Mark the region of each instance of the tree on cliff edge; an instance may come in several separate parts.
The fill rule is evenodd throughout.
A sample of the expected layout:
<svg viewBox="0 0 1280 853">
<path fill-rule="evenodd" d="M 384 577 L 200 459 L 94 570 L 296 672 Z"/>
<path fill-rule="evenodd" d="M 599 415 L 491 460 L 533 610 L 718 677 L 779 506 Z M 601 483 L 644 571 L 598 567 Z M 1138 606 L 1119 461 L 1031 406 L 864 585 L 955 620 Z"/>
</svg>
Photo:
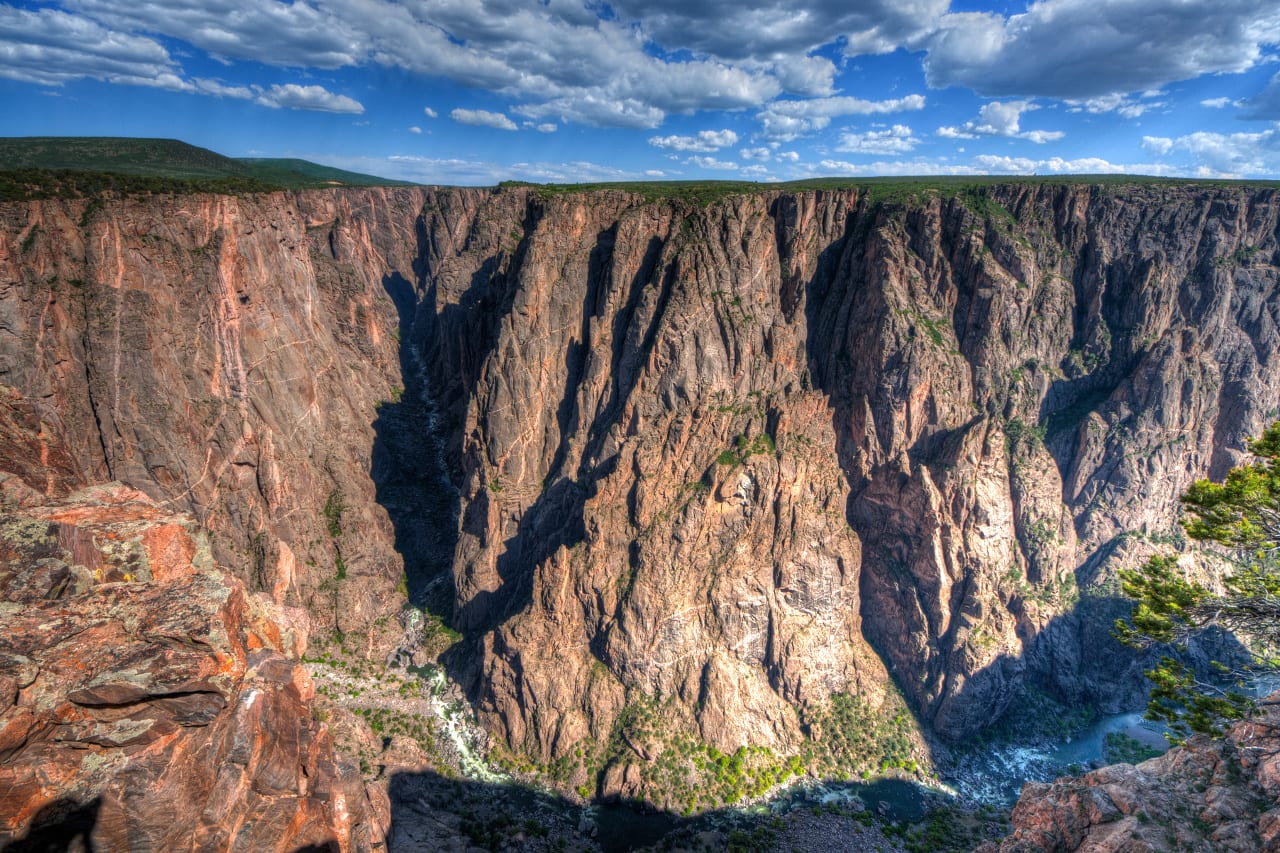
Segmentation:
<svg viewBox="0 0 1280 853">
<path fill-rule="evenodd" d="M 1217 734 L 1224 723 L 1247 716 L 1255 703 L 1240 689 L 1248 677 L 1278 668 L 1277 651 L 1280 647 L 1280 425 L 1277 421 L 1259 439 L 1248 443 L 1253 460 L 1229 471 L 1222 484 L 1204 480 L 1194 483 L 1181 499 L 1191 516 L 1182 523 L 1191 538 L 1223 547 L 1232 568 L 1217 592 L 1184 577 L 1173 556 L 1154 556 L 1139 570 L 1121 572 L 1123 592 L 1137 601 L 1130 619 L 1116 621 L 1116 636 L 1131 646 L 1145 647 L 1158 643 L 1183 645 L 1193 633 L 1213 625 L 1233 632 L 1253 656 L 1253 664 L 1243 670 L 1231 670 L 1218 664 L 1224 678 L 1217 684 L 1200 680 L 1183 664 L 1167 656 L 1147 674 L 1153 684 L 1146 716 L 1166 723 L 1177 740 L 1196 732 Z"/>
</svg>

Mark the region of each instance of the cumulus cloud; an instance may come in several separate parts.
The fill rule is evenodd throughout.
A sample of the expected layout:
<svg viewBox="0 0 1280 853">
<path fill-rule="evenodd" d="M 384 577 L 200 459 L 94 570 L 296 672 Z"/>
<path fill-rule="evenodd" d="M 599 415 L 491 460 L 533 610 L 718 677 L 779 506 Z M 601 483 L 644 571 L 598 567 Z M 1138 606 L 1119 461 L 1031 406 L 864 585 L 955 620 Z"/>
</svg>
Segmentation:
<svg viewBox="0 0 1280 853">
<path fill-rule="evenodd" d="M 646 49 L 654 37 L 645 30 L 648 20 L 615 13 L 602 15 L 597 7 L 566 0 L 526 3 L 509 0 L 448 0 L 410 4 L 381 0 L 316 0 L 286 3 L 278 0 L 185 0 L 60 0 L 67 7 L 123 30 L 158 34 L 184 41 L 223 59 L 325 69 L 374 65 L 394 67 L 413 73 L 440 76 L 466 86 L 496 91 L 521 102 L 521 114 L 536 121 L 552 120 L 625 127 L 657 127 L 668 114 L 759 106 L 788 87 L 804 94 L 830 91 L 835 69 L 829 60 L 793 54 L 725 61 L 716 54 L 672 57 L 671 52 Z"/>
<path fill-rule="evenodd" d="M 51 9 L 30 11 L 0 5 L 0 76 L 31 83 L 54 86 L 85 77 L 112 82 L 135 83 L 186 91 L 190 84 L 178 77 L 180 70 L 165 48 L 152 39 L 120 32 L 82 17 Z"/>
<path fill-rule="evenodd" d="M 1227 134 L 1211 132 L 1198 132 L 1175 138 L 1146 136 L 1142 141 L 1143 148 L 1157 157 L 1165 157 L 1175 153 L 1189 155 L 1196 174 L 1208 176 L 1230 176 L 1247 177 L 1272 175 L 1280 171 L 1280 127 L 1263 131 Z"/>
<path fill-rule="evenodd" d="M 841 152 L 874 155 L 895 155 L 909 152 L 921 141 L 912 134 L 911 128 L 904 125 L 896 124 L 885 130 L 874 130 L 861 133 L 845 132 L 841 134 L 836 149 Z"/>
<path fill-rule="evenodd" d="M 358 102 L 346 96 L 333 93 L 318 85 L 307 85 L 287 84 L 273 86 L 258 91 L 255 102 L 268 107 L 297 109 L 341 113 L 362 114 L 365 108 Z"/>
<path fill-rule="evenodd" d="M 121 29 L 161 34 L 180 39 L 218 57 L 253 60 L 273 65 L 333 69 L 356 63 L 367 49 L 358 27 L 346 26 L 325 3 L 247 2 L 243 0 L 178 0 L 174 2 L 159 0 L 60 0 L 60 5 Z"/>
<path fill-rule="evenodd" d="M 920 110 L 924 108 L 926 101 L 922 95 L 914 94 L 900 98 L 874 101 L 846 96 L 800 100 L 775 101 L 755 117 L 761 122 L 763 135 L 776 140 L 785 141 L 826 128 L 834 117 L 853 115 L 875 115 Z"/>
<path fill-rule="evenodd" d="M 558 125 L 550 122 L 540 123 L 530 121 L 526 121 L 522 123 L 525 128 L 534 130 L 541 133 L 547 134 L 556 132 L 558 129 Z"/>
<path fill-rule="evenodd" d="M 1059 131 L 1022 131 L 1020 125 L 1022 113 L 1039 109 L 1034 103 L 1023 101 L 991 102 L 982 106 L 976 119 L 959 126 L 943 126 L 936 131 L 939 137 L 954 139 L 973 139 L 983 136 L 996 136 L 1028 140 L 1039 144 L 1060 139 L 1066 134 Z"/>
<path fill-rule="evenodd" d="M 1135 171 L 1135 167 L 1126 165 L 1112 163 L 1102 158 L 1090 157 L 1074 159 L 1065 159 L 1058 157 L 1039 159 L 993 155 L 980 155 L 973 158 L 973 163 L 984 171 L 996 173 L 1023 174 L 1051 173 L 1058 174 L 1121 174 Z M 1150 168 L 1146 168 L 1146 173 L 1151 173 Z"/>
<path fill-rule="evenodd" d="M 1244 71 L 1264 61 L 1264 46 L 1280 43 L 1280 6 L 1255 0 L 1043 0 L 1028 5 L 1026 12 L 1009 16 L 980 12 L 945 15 L 936 31 L 920 42 L 928 51 L 925 61 L 926 79 L 932 87 L 965 86 L 985 96 L 1035 96 L 1080 99 L 1147 90 L 1205 74 Z"/>
<path fill-rule="evenodd" d="M 412 134 L 419 135 L 423 132 L 421 127 L 417 126 L 409 126 L 408 131 Z"/>
<path fill-rule="evenodd" d="M 694 156 L 687 159 L 685 162 L 706 170 L 736 170 L 740 167 L 736 162 L 718 160 L 712 156 Z"/>
<path fill-rule="evenodd" d="M 710 153 L 737 144 L 739 136 L 733 131 L 726 129 L 721 131 L 703 130 L 693 136 L 672 135 L 664 137 L 652 137 L 648 139 L 649 144 L 662 149 L 687 152 Z"/>
<path fill-rule="evenodd" d="M 971 166 L 947 163 L 938 160 L 881 161 L 859 164 L 833 159 L 823 159 L 818 164 L 801 169 L 806 176 L 861 175 L 869 176 L 964 175 L 982 174 L 981 170 Z"/>
<path fill-rule="evenodd" d="M 609 6 L 624 20 L 635 21 L 651 39 L 669 48 L 681 48 L 730 60 L 763 59 L 782 54 L 804 55 L 814 48 L 844 37 L 846 55 L 889 52 L 923 34 L 947 10 L 949 0 L 862 0 L 853 4 L 844 0 L 819 0 L 798 6 L 776 0 L 613 0 Z"/>
<path fill-rule="evenodd" d="M 353 171 L 427 184 L 490 186 L 505 180 L 564 183 L 639 180 L 644 174 L 586 161 L 554 162 L 545 161 L 519 162 L 508 164 L 491 161 L 399 154 L 384 158 L 370 156 L 348 157 L 328 157 L 304 153 L 300 155 L 314 161 Z"/>
<path fill-rule="evenodd" d="M 770 148 L 766 147 L 760 147 L 756 148 L 747 148 L 739 150 L 739 154 L 742 159 L 750 161 L 755 160 L 765 161 L 770 159 L 772 152 Z"/>
<path fill-rule="evenodd" d="M 1067 99 L 1070 112 L 1086 112 L 1092 114 L 1100 114 L 1113 112 L 1125 118 L 1137 118 L 1149 111 L 1170 106 L 1167 101 L 1144 100 L 1127 95 L 1114 93 L 1107 95 L 1080 100 Z M 1148 93 L 1141 97 L 1154 97 L 1164 93 L 1158 92 Z"/>
<path fill-rule="evenodd" d="M 518 129 L 515 123 L 504 114 L 480 109 L 474 109 L 456 108 L 450 112 L 450 117 L 456 122 L 467 125 L 509 131 L 514 131 Z"/>
<path fill-rule="evenodd" d="M 361 115 L 365 109 L 359 102 L 316 85 L 278 84 L 268 86 L 231 86 L 209 78 L 188 78 L 162 45 L 150 39 L 113 30 L 87 18 L 52 9 L 29 11 L 0 6 L 0 77 L 56 86 L 78 79 L 89 78 L 119 84 L 147 86 L 181 92 L 253 101 L 263 106 Z"/>
<path fill-rule="evenodd" d="M 429 106 L 424 108 L 423 113 L 429 118 L 434 119 L 438 117 L 438 112 Z"/>
</svg>

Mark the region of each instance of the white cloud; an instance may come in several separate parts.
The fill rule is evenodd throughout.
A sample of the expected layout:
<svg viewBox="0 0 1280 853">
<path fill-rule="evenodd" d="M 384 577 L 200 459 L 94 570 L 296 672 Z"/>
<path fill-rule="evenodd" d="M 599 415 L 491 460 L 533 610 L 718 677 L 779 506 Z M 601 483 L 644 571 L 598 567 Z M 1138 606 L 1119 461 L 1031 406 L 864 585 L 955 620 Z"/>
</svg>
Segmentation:
<svg viewBox="0 0 1280 853">
<path fill-rule="evenodd" d="M 971 166 L 950 164 L 935 160 L 881 161 L 865 164 L 858 164 L 832 159 L 823 159 L 814 166 L 807 166 L 801 171 L 807 176 L 859 175 L 864 176 L 964 175 L 981 174 L 981 171 Z"/>
<path fill-rule="evenodd" d="M 836 149 L 841 152 L 874 155 L 891 155 L 908 153 L 921 141 L 912 135 L 911 128 L 904 125 L 893 125 L 890 129 L 860 133 L 846 132 L 841 134 Z"/>
<path fill-rule="evenodd" d="M 846 55 L 889 52 L 923 33 L 947 9 L 948 0 L 861 0 L 857 2 L 822 0 L 801 5 L 765 0 L 615 0 L 609 4 L 622 20 L 638 22 L 643 32 L 659 44 L 731 60 L 768 59 L 780 55 L 805 56 L 814 48 L 844 37 Z"/>
<path fill-rule="evenodd" d="M 746 161 L 757 160 L 766 161 L 770 159 L 772 153 L 770 148 L 766 147 L 759 147 L 757 148 L 746 148 L 739 151 L 740 157 Z"/>
<path fill-rule="evenodd" d="M 1280 171 L 1280 126 L 1263 131 L 1226 134 L 1211 132 L 1198 132 L 1176 138 L 1144 137 L 1141 144 L 1147 151 L 1159 157 L 1180 153 L 1189 154 L 1196 173 L 1208 176 L 1227 176 L 1250 177 L 1273 175 Z"/>
<path fill-rule="evenodd" d="M 418 126 L 412 126 L 407 129 L 412 134 L 418 135 L 422 133 L 422 128 Z"/>
<path fill-rule="evenodd" d="M 766 176 L 770 173 L 767 167 L 759 164 L 752 164 L 741 169 L 740 174 L 749 177 L 761 177 Z"/>
<path fill-rule="evenodd" d="M 781 161 L 795 162 L 799 160 L 799 154 L 794 151 L 786 151 L 776 153 L 776 158 Z"/>
<path fill-rule="evenodd" d="M 729 161 L 720 161 L 711 156 L 694 156 L 687 159 L 685 162 L 706 170 L 737 170 L 739 167 L 737 163 Z"/>
<path fill-rule="evenodd" d="M 53 9 L 30 11 L 0 5 L 0 77 L 55 87 L 85 77 L 106 81 L 147 85 L 187 92 L 190 85 L 179 77 L 180 70 L 163 46 L 151 39 L 119 32 L 84 18 Z"/>
<path fill-rule="evenodd" d="M 60 0 L 61 6 L 122 28 L 165 35 L 181 39 L 215 56 L 233 59 L 247 59 L 272 65 L 332 69 L 355 64 L 365 49 L 358 27 L 345 26 L 326 3 L 247 2 L 243 0 L 181 0 L 172 3 L 158 0 Z"/>
<path fill-rule="evenodd" d="M 1122 174 L 1132 172 L 1135 167 L 1111 163 L 1103 158 L 1089 157 L 1069 160 L 1057 157 L 1038 159 L 992 155 L 978 155 L 973 158 L 973 163 L 986 171 L 996 173 L 1027 174 L 1047 173 L 1062 174 Z"/>
<path fill-rule="evenodd" d="M 985 96 L 1035 96 L 1079 99 L 1156 89 L 1165 84 L 1206 74 L 1244 71 L 1265 60 L 1264 46 L 1280 44 L 1280 6 L 1256 0 L 1042 0 L 1028 5 L 1026 12 L 1006 17 L 992 13 L 961 13 L 944 16 L 937 31 L 917 42 L 928 50 L 925 61 L 926 79 L 932 87 L 965 86 Z"/>
<path fill-rule="evenodd" d="M 904 97 L 879 101 L 871 101 L 854 97 L 845 96 L 804 100 L 789 100 L 772 102 L 756 117 L 761 123 L 764 135 L 775 140 L 788 140 L 826 128 L 834 117 L 852 115 L 875 115 L 920 110 L 925 107 L 925 97 L 916 93 Z"/>
<path fill-rule="evenodd" d="M 1224 108 L 1232 104 L 1232 99 L 1228 97 L 1218 97 L 1220 98 L 1205 99 L 1200 101 L 1201 106 L 1217 109 Z"/>
<path fill-rule="evenodd" d="M 1020 126 L 1021 114 L 1040 108 L 1036 105 L 1024 100 L 1022 101 L 992 102 L 982 105 L 977 118 L 957 127 L 952 126 L 940 127 L 936 132 L 941 138 L 960 139 L 973 139 L 982 136 L 995 136 L 1022 139 L 1039 144 L 1060 139 L 1066 134 L 1059 131 L 1023 131 Z"/>
<path fill-rule="evenodd" d="M 488 161 L 401 154 L 383 158 L 370 156 L 339 158 L 300 153 L 307 159 L 354 171 L 427 184 L 490 186 L 505 180 L 564 183 L 639 180 L 643 174 L 585 161 L 559 162 L 540 161 L 506 164 Z"/>
<path fill-rule="evenodd" d="M 258 90 L 255 103 L 274 108 L 284 108 L 355 114 L 362 114 L 365 108 L 358 102 L 346 96 L 333 93 L 318 85 L 303 86 L 296 84 L 285 84 Z"/>
<path fill-rule="evenodd" d="M 424 114 L 429 118 L 434 119 L 438 117 L 437 111 L 432 108 L 428 106 L 423 109 Z"/>
<path fill-rule="evenodd" d="M 441 0 L 407 3 L 385 0 L 315 0 L 285 3 L 274 0 L 59 0 L 70 9 L 119 29 L 158 34 L 186 42 L 223 60 L 248 60 L 271 65 L 328 69 L 375 65 L 393 67 L 415 74 L 443 77 L 465 86 L 499 92 L 517 102 L 521 114 L 529 118 L 629 127 L 657 127 L 668 114 L 759 106 L 787 88 L 806 94 L 829 91 L 835 70 L 829 60 L 796 54 L 725 60 L 711 53 L 671 58 L 674 51 L 648 51 L 647 15 L 635 20 L 566 0 L 533 3 L 510 0 Z M 916 0 L 936 5 L 944 0 Z"/>
<path fill-rule="evenodd" d="M 209 78 L 186 79 L 181 68 L 161 45 L 150 39 L 109 29 L 94 21 L 59 10 L 26 11 L 0 5 L 0 77 L 54 86 L 85 77 L 125 85 L 139 85 L 197 94 L 253 101 L 263 106 L 361 115 L 365 109 L 359 102 L 316 85 L 230 86 Z"/>
<path fill-rule="evenodd" d="M 694 136 L 684 136 L 674 135 L 663 137 L 652 137 L 648 140 L 649 144 L 659 148 L 677 151 L 707 153 L 714 152 L 737 143 L 739 137 L 734 131 L 726 129 L 719 131 L 704 130 L 699 132 Z"/>
<path fill-rule="evenodd" d="M 456 122 L 467 125 L 509 131 L 514 131 L 518 129 L 514 122 L 502 113 L 478 109 L 456 108 L 450 112 L 450 117 Z"/>
<path fill-rule="evenodd" d="M 1086 112 L 1092 114 L 1100 114 L 1114 112 L 1125 118 L 1137 118 L 1149 111 L 1170 106 L 1167 101 L 1140 100 L 1125 94 L 1114 93 L 1097 97 L 1080 100 L 1066 100 L 1070 112 Z M 1165 94 L 1158 91 L 1143 93 L 1142 98 L 1152 98 Z"/>
<path fill-rule="evenodd" d="M 550 122 L 538 123 L 531 121 L 526 121 L 521 124 L 527 129 L 531 129 L 544 134 L 555 133 L 558 129 L 558 125 Z"/>
</svg>

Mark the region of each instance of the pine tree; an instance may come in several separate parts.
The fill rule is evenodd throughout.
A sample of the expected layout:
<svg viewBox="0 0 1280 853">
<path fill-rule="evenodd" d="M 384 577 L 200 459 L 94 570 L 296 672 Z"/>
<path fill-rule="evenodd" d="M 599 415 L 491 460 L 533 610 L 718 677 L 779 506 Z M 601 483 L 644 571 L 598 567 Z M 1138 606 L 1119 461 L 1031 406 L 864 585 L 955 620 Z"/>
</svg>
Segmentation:
<svg viewBox="0 0 1280 853">
<path fill-rule="evenodd" d="M 1223 678 L 1217 683 L 1202 680 L 1180 662 L 1166 655 L 1147 675 L 1152 682 L 1147 717 L 1167 724 L 1175 742 L 1194 732 L 1218 734 L 1225 723 L 1248 716 L 1255 702 L 1242 691 L 1245 681 L 1264 671 L 1278 669 L 1276 651 L 1280 646 L 1280 425 L 1277 421 L 1259 439 L 1248 443 L 1253 460 L 1230 470 L 1221 484 L 1205 480 L 1194 483 L 1180 499 L 1191 515 L 1182 523 L 1190 538 L 1219 546 L 1231 565 L 1219 593 L 1183 577 L 1173 556 L 1153 556 L 1139 571 L 1121 571 L 1122 591 L 1137 602 L 1130 619 L 1116 621 L 1115 635 L 1128 645 L 1143 648 L 1159 643 L 1182 647 L 1194 633 L 1213 625 L 1234 633 L 1254 658 L 1248 667 L 1232 669 L 1215 662 Z"/>
</svg>

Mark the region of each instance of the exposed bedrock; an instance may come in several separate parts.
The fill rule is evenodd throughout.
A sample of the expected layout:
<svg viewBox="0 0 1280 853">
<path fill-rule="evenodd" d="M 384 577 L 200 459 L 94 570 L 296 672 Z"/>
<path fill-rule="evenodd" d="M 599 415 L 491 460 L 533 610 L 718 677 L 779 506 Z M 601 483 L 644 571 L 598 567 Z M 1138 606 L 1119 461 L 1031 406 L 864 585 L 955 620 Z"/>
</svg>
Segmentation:
<svg viewBox="0 0 1280 853">
<path fill-rule="evenodd" d="M 115 483 L 48 496 L 46 479 L 0 471 L 0 741 L 0 848 L 19 850 L 112 849 L 293 850 L 382 851 L 389 816 L 384 798 L 376 809 L 354 764 L 339 760 L 327 727 L 313 715 L 313 683 L 297 658 L 307 643 L 308 619 L 300 609 L 283 607 L 216 569 L 207 538 L 189 515 L 170 512 L 134 489 Z M 63 457 L 65 449 L 31 440 L 30 421 L 0 411 L 6 450 L 46 450 Z"/>
<path fill-rule="evenodd" d="M 360 633 L 371 657 L 394 649 L 402 560 L 411 567 L 407 593 L 448 615 L 467 640 L 451 660 L 489 727 L 512 747 L 543 763 L 608 739 L 623 709 L 639 695 L 660 698 L 675 724 L 727 751 L 748 743 L 791 752 L 802 738 L 798 709 L 850 692 L 877 706 L 894 680 L 926 726 L 947 739 L 973 734 L 997 716 L 1028 678 L 1069 700 L 1131 705 L 1142 688 L 1139 666 L 1109 645 L 1115 571 L 1177 535 L 1177 497 L 1195 477 L 1222 474 L 1280 407 L 1277 194 L 1261 189 L 1027 184 L 893 196 L 884 191 L 763 191 L 698 205 L 610 191 L 561 194 L 529 188 L 490 190 L 340 190 L 257 196 L 38 202 L 0 207 L 0 379 L 49 435 L 66 436 L 69 471 L 90 481 L 121 480 L 207 524 L 217 558 L 282 604 L 306 606 L 317 629 Z"/>
<path fill-rule="evenodd" d="M 889 668 L 927 726 L 948 739 L 970 735 L 997 717 L 1022 681 L 1032 677 L 1068 700 L 1130 706 L 1141 697 L 1140 668 L 1110 640 L 1115 566 L 1136 561 L 1176 532 L 1177 495 L 1196 477 L 1223 473 L 1280 403 L 1276 196 L 1270 192 L 1198 188 L 1022 185 L 882 202 L 854 191 L 734 196 L 701 208 L 608 193 L 560 196 L 524 191 L 433 195 L 424 214 L 426 279 L 435 307 L 418 315 L 462 497 L 455 565 L 456 624 L 480 640 L 474 682 L 480 708 L 506 741 L 544 759 L 562 755 L 583 737 L 605 738 L 631 690 L 678 701 L 706 739 L 725 749 L 748 742 L 789 749 L 799 737 L 794 708 L 845 690 L 879 701 Z"/>
</svg>

